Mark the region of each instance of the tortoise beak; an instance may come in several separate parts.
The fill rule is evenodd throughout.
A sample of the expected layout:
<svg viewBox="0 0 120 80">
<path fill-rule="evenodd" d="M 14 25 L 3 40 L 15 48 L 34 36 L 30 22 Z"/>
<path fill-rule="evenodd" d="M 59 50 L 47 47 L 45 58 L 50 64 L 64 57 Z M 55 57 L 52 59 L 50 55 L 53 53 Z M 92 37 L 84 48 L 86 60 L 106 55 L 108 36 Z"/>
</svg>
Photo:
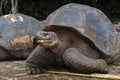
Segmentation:
<svg viewBox="0 0 120 80">
<path fill-rule="evenodd" d="M 48 43 L 52 42 L 52 40 L 48 38 L 39 38 L 41 39 L 37 39 L 37 43 L 42 43 L 47 42 Z"/>
</svg>

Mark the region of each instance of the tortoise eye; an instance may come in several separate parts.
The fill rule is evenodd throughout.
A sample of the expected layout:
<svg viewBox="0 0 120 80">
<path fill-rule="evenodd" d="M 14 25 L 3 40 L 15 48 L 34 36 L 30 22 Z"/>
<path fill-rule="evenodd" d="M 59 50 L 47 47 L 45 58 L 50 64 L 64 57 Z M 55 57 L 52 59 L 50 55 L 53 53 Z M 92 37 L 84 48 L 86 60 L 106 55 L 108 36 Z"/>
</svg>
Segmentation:
<svg viewBox="0 0 120 80">
<path fill-rule="evenodd" d="M 48 33 L 44 33 L 44 34 L 42 35 L 46 37 L 50 35 Z"/>
</svg>

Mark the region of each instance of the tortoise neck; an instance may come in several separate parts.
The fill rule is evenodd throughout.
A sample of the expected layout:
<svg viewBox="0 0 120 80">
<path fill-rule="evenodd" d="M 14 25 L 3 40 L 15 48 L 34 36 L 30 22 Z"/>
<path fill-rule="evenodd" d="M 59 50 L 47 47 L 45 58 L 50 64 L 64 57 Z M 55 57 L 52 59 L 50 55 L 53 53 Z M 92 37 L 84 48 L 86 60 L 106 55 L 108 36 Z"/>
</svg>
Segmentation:
<svg viewBox="0 0 120 80">
<path fill-rule="evenodd" d="M 51 47 L 51 50 L 55 53 L 59 54 L 63 53 L 66 47 L 66 43 L 64 41 L 58 40 L 58 43 L 53 47 Z"/>
</svg>

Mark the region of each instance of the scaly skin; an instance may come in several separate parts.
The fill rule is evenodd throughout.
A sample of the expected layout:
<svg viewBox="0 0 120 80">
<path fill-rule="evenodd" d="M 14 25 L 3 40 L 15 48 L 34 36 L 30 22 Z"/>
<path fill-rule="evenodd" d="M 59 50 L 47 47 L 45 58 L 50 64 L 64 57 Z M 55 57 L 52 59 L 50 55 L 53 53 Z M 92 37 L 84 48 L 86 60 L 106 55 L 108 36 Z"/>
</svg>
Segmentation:
<svg viewBox="0 0 120 80">
<path fill-rule="evenodd" d="M 100 73 L 98 72 L 103 73 L 107 73 L 108 72 L 108 68 L 106 62 L 102 59 L 95 59 L 86 57 L 82 52 L 78 51 L 78 49 L 74 48 L 70 48 L 68 49 L 64 52 L 63 57 L 65 64 L 71 68 L 72 70 L 73 68 L 73 71 L 85 73 L 92 73 L 97 72 Z"/>
<path fill-rule="evenodd" d="M 48 49 L 46 49 L 38 45 L 32 52 L 28 58 L 27 57 L 26 64 L 26 68 L 28 73 L 31 74 L 36 74 L 45 72 L 46 71 L 42 68 L 46 68 L 44 67 L 54 64 L 55 62 L 53 53 Z"/>
<path fill-rule="evenodd" d="M 44 39 L 42 38 L 41 40 L 41 35 L 43 36 L 43 35 L 47 33 L 47 32 L 40 32 L 42 33 L 40 34 L 37 37 L 38 41 L 38 44 L 42 46 L 43 47 L 45 47 L 40 49 L 38 47 L 32 52 L 30 56 L 27 60 L 26 63 L 28 68 L 29 67 L 30 69 L 29 70 L 30 74 L 34 73 L 43 72 L 38 70 L 40 70 L 44 67 L 48 66 L 48 64 L 49 66 L 51 62 L 53 65 L 56 61 L 58 65 L 59 62 L 65 63 L 65 65 L 73 69 L 74 71 L 86 73 L 94 73 L 98 72 L 103 73 L 107 73 L 108 71 L 106 62 L 102 59 L 100 59 L 96 57 L 96 59 L 93 55 L 94 58 L 90 58 L 84 54 L 84 51 L 80 51 L 80 50 L 85 48 L 80 47 L 82 48 L 73 48 L 75 47 L 71 48 L 70 46 L 70 42 L 66 41 L 68 40 L 62 41 L 57 37 L 56 33 L 52 32 L 48 32 L 47 36 L 47 38 L 46 40 L 44 35 Z M 51 41 L 54 41 L 52 42 L 48 42 L 51 40 L 46 41 L 48 38 L 48 36 L 52 36 Z M 92 54 L 94 54 L 94 51 L 91 50 Z M 36 70 L 30 70 L 32 69 L 30 68 L 34 68 Z M 56 54 L 58 59 L 55 58 L 55 56 Z M 46 51 L 46 49 L 48 49 L 51 51 Z M 48 63 L 47 61 L 52 61 Z M 85 45 L 83 42 L 81 45 L 81 47 L 83 43 Z M 89 53 L 88 53 L 88 54 L 92 55 Z M 43 49 L 42 51 L 40 50 Z M 52 58 L 50 58 L 51 56 Z M 53 60 L 51 59 L 53 58 Z M 44 62 L 44 66 L 43 64 Z M 37 65 L 37 69 L 36 67 Z M 30 66 L 31 65 L 33 66 Z"/>
</svg>

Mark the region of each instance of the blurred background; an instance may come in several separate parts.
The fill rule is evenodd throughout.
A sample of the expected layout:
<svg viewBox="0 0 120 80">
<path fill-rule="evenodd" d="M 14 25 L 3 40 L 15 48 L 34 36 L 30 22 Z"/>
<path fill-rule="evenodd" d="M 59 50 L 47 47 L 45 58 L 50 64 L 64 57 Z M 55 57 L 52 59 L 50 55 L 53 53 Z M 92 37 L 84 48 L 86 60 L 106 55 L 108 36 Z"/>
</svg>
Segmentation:
<svg viewBox="0 0 120 80">
<path fill-rule="evenodd" d="M 103 11 L 109 18 L 112 22 L 118 22 L 116 21 L 120 20 L 120 0 L 18 0 L 18 6 L 17 10 L 20 14 L 21 13 L 32 16 L 38 19 L 39 20 L 44 20 L 50 13 L 59 8 L 59 7 L 64 5 L 68 3 L 76 3 L 83 4 L 95 7 Z M 11 12 L 11 0 L 0 0 L 0 15 L 2 15 L 7 14 Z"/>
</svg>

